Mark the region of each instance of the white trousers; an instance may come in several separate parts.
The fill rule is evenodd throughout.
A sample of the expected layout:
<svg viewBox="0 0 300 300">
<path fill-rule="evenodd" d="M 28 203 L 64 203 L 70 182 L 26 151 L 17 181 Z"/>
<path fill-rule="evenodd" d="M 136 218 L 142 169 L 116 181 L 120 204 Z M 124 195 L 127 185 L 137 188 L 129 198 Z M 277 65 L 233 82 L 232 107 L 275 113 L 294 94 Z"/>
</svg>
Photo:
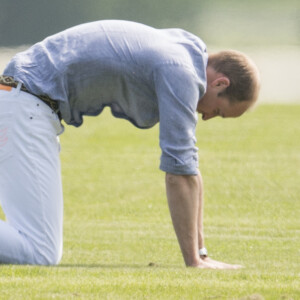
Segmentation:
<svg viewBox="0 0 300 300">
<path fill-rule="evenodd" d="M 0 202 L 7 221 L 0 220 L 0 263 L 11 264 L 37 264 L 45 265 L 56 264 L 60 261 L 62 254 L 63 201 L 62 192 L 60 162 L 59 157 L 60 147 L 58 139 L 58 135 L 64 131 L 57 115 L 44 103 L 36 97 L 27 93 L 20 91 L 19 87 L 10 91 L 0 90 Z"/>
</svg>

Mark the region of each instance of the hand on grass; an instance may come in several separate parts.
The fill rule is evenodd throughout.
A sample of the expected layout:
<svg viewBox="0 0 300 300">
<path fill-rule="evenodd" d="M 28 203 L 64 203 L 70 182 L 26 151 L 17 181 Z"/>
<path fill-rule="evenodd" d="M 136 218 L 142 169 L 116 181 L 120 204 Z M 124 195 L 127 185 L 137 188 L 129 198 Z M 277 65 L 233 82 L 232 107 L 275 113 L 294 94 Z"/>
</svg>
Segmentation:
<svg viewBox="0 0 300 300">
<path fill-rule="evenodd" d="M 208 257 L 206 257 L 200 259 L 200 263 L 196 266 L 197 268 L 206 269 L 211 269 L 228 270 L 236 270 L 242 268 L 244 268 L 240 265 L 234 265 L 216 261 Z"/>
</svg>

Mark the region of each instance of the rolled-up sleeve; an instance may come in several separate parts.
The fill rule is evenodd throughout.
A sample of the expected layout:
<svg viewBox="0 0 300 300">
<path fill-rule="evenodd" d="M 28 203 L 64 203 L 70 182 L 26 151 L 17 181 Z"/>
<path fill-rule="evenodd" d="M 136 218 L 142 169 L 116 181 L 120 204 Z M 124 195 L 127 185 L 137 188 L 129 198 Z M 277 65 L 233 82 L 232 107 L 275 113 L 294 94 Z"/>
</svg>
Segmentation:
<svg viewBox="0 0 300 300">
<path fill-rule="evenodd" d="M 201 83 L 194 72 L 188 66 L 173 64 L 160 66 L 155 73 L 155 84 L 159 107 L 160 137 L 160 146 L 162 151 L 161 158 L 160 169 L 169 173 L 185 175 L 196 175 L 198 172 L 198 149 L 196 146 L 196 140 L 195 133 L 197 121 L 197 114 L 196 110 L 198 101 L 200 97 L 200 87 Z"/>
</svg>

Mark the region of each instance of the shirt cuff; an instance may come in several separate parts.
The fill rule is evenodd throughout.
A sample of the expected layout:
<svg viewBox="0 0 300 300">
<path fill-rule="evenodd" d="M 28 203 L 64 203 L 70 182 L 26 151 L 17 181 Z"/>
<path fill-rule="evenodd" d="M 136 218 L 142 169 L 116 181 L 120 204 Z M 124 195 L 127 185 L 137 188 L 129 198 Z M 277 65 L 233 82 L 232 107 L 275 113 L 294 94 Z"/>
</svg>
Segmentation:
<svg viewBox="0 0 300 300">
<path fill-rule="evenodd" d="M 171 157 L 167 157 L 163 156 L 162 158 L 161 156 L 160 170 L 161 170 L 168 173 L 179 175 L 197 175 L 198 173 L 198 157 L 196 156 L 192 158 L 189 162 L 184 164 L 179 162 L 175 159 Z"/>
</svg>

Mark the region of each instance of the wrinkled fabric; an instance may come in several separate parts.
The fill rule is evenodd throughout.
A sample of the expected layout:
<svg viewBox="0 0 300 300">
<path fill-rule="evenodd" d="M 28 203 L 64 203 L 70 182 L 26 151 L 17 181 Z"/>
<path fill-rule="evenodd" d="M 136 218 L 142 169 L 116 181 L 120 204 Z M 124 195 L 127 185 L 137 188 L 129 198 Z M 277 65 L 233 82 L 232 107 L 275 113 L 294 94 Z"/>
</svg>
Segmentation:
<svg viewBox="0 0 300 300">
<path fill-rule="evenodd" d="M 206 86 L 206 74 L 207 56 L 205 44 L 197 37 L 192 34 L 180 29 L 157 29 L 133 22 L 108 20 L 89 23 L 74 27 L 49 37 L 24 52 L 19 53 L 13 58 L 4 71 L 4 75 L 13 76 L 16 80 L 20 81 L 33 93 L 37 95 L 47 95 L 58 101 L 63 120 L 69 125 L 79 126 L 83 123 L 83 115 L 94 116 L 100 114 L 105 106 L 111 107 L 112 114 L 116 117 L 127 119 L 139 128 L 150 128 L 160 121 L 160 145 L 162 152 L 160 168 L 164 171 L 176 174 L 197 174 L 198 160 L 195 133 L 195 128 L 197 121 L 196 107 L 199 100 L 205 92 Z"/>
<path fill-rule="evenodd" d="M 61 172 L 59 156 L 60 149 L 58 135 L 62 133 L 63 129 L 58 117 L 49 107 L 38 98 L 25 92 L 13 88 L 9 91 L 0 90 L 0 203 L 6 218 L 5 222 L 0 219 L 0 263 L 11 264 L 36 264 L 49 265 L 56 264 L 61 260 L 63 243 L 63 198 L 61 180 Z"/>
</svg>

